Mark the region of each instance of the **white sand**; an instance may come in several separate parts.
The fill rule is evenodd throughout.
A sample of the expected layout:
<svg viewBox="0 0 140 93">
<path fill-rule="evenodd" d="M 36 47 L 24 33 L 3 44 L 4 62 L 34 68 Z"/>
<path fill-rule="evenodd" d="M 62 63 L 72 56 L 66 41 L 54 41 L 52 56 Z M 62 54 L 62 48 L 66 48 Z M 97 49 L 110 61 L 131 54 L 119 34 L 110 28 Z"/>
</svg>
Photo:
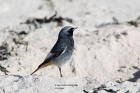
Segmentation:
<svg viewBox="0 0 140 93">
<path fill-rule="evenodd" d="M 10 75 L 8 76 L 1 76 L 0 79 L 0 93 L 36 93 L 86 93 L 86 92 L 90 93 L 126 93 L 139 93 L 140 83 L 133 83 L 125 81 L 126 82 L 120 83 L 106 81 L 102 81 L 94 80 L 89 77 L 82 78 L 78 77 L 69 77 L 65 78 L 51 77 L 39 75 L 28 76 L 24 77 L 17 75 Z M 101 88 L 103 86 L 106 88 Z M 96 89 L 99 88 L 101 89 Z M 109 91 L 111 92 L 106 92 Z M 85 92 L 83 91 L 87 91 Z"/>
<path fill-rule="evenodd" d="M 86 83 L 85 78 L 86 76 L 91 77 L 94 82 L 96 78 L 100 86 L 104 80 L 110 83 L 116 84 L 115 81 L 133 81 L 138 83 L 125 82 L 117 85 L 118 86 L 110 85 L 109 88 L 114 89 L 121 89 L 122 92 L 116 92 L 119 93 L 124 93 L 128 90 L 130 90 L 130 93 L 136 93 L 140 87 L 138 82 L 140 82 L 139 78 L 140 76 L 140 51 L 140 27 L 136 27 L 132 25 L 126 24 L 127 21 L 135 20 L 140 14 L 140 1 L 138 0 L 105 0 L 94 0 L 90 1 L 84 0 L 62 0 L 58 1 L 54 0 L 23 0 L 5 0 L 7 1 L 0 0 L 0 46 L 5 45 L 8 51 L 12 55 L 4 55 L 8 59 L 0 61 L 1 66 L 6 68 L 9 72 L 7 76 L 1 71 L 0 72 L 0 81 L 0 91 L 3 91 L 3 88 L 7 93 L 11 92 L 14 93 L 44 93 L 46 90 L 46 87 L 51 87 L 47 91 L 50 91 L 55 88 L 54 84 L 61 83 L 68 83 L 73 84 L 74 81 L 78 86 L 76 90 L 71 87 L 67 87 L 62 90 L 55 89 L 53 93 L 57 93 L 61 91 L 64 93 L 82 93 L 84 89 L 88 91 L 93 92 L 92 89 L 96 84 L 91 82 L 90 89 Z M 68 25 L 78 27 L 78 29 L 74 33 L 75 46 L 75 50 L 73 56 L 70 61 L 65 64 L 62 68 L 62 73 L 65 78 L 58 78 L 60 77 L 58 68 L 55 66 L 50 66 L 40 70 L 36 72 L 37 76 L 27 76 L 32 73 L 45 58 L 48 53 L 55 43 L 57 39 L 58 34 L 62 27 L 66 26 Z M 55 11 L 57 11 L 57 17 L 70 18 L 73 20 L 73 24 L 63 20 L 63 26 L 57 26 L 57 22 L 52 22 L 45 24 L 38 24 L 38 28 L 36 28 L 32 25 L 22 24 L 20 23 L 26 22 L 27 19 L 38 18 L 44 18 L 45 16 L 48 18 L 54 15 Z M 112 17 L 116 17 L 121 24 L 119 25 L 110 25 L 99 27 L 99 25 L 109 23 L 113 23 Z M 16 34 L 23 31 L 27 33 L 27 35 L 20 36 Z M 40 80 L 36 83 L 34 80 L 36 77 Z M 103 89 L 98 93 L 106 93 Z M 28 43 L 27 52 L 26 49 L 26 43 Z M 70 91 L 78 91 L 76 92 L 69 92 L 70 89 L 73 89 Z M 16 43 L 12 40 L 16 40 Z M 21 75 L 21 78 L 17 77 Z M 124 87 L 126 83 L 126 89 Z M 53 84 L 49 83 L 53 82 Z"/>
</svg>

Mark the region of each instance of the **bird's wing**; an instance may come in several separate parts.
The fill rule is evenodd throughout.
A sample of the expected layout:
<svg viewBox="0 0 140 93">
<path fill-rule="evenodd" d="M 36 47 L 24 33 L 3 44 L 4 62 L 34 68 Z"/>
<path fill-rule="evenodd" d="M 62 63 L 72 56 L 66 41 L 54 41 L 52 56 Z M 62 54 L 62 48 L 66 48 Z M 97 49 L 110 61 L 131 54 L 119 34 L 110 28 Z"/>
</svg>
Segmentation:
<svg viewBox="0 0 140 93">
<path fill-rule="evenodd" d="M 33 74 L 40 69 L 50 65 L 54 63 L 51 61 L 51 60 L 56 57 L 62 54 L 66 51 L 67 47 L 65 47 L 65 48 L 61 46 L 57 46 L 56 48 L 55 46 L 47 56 L 45 59 L 38 67 L 31 75 Z"/>
<path fill-rule="evenodd" d="M 49 62 L 52 61 L 50 60 L 62 54 L 66 51 L 67 47 L 65 47 L 65 48 L 60 46 L 57 48 L 54 49 L 58 49 L 60 50 L 51 51 L 47 56 L 43 62 L 43 63 L 39 65 L 39 68 L 43 66 L 41 65 L 44 65 Z"/>
<path fill-rule="evenodd" d="M 39 65 L 39 67 L 40 67 L 45 64 L 49 62 L 54 58 L 60 55 L 60 53 L 49 53 L 45 59 L 42 64 Z"/>
<path fill-rule="evenodd" d="M 35 71 L 30 74 L 32 75 L 33 74 L 40 69 L 52 64 L 51 59 L 56 56 L 56 53 L 49 53 L 43 62 L 44 63 L 41 63 Z"/>
</svg>

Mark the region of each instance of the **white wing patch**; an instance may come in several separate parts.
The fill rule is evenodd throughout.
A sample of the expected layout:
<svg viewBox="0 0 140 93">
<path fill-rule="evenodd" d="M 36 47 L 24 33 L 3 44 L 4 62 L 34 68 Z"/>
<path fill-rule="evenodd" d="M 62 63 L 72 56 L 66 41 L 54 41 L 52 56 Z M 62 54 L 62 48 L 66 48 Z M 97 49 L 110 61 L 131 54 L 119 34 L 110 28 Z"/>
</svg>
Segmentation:
<svg viewBox="0 0 140 93">
<path fill-rule="evenodd" d="M 59 55 L 61 55 L 66 51 L 67 47 L 66 45 L 66 47 L 62 53 Z"/>
</svg>

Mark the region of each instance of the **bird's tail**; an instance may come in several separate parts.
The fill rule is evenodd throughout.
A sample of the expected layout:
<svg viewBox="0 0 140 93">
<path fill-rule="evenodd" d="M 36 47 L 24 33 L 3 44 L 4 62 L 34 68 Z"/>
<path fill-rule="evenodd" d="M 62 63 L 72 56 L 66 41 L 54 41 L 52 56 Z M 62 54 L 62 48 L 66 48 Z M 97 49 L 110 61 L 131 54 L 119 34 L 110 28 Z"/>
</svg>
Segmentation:
<svg viewBox="0 0 140 93">
<path fill-rule="evenodd" d="M 47 62 L 44 62 L 38 66 L 38 68 L 32 73 L 30 75 L 34 74 L 34 73 L 40 69 L 48 66 L 53 64 L 53 62 L 49 61 L 50 62 L 45 63 Z"/>
<path fill-rule="evenodd" d="M 39 70 L 39 69 L 38 67 L 35 71 L 30 74 L 31 75 L 35 73 L 35 72 Z"/>
</svg>

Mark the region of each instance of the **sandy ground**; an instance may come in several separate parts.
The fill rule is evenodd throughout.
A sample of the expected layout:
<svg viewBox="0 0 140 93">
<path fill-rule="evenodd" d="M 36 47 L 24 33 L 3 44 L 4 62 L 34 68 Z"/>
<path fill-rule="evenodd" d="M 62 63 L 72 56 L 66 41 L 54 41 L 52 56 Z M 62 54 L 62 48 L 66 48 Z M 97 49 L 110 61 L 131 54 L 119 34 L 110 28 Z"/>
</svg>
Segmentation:
<svg viewBox="0 0 140 93">
<path fill-rule="evenodd" d="M 140 63 L 140 51 L 139 53 L 140 45 L 140 29 L 139 25 L 140 21 L 140 5 L 139 7 L 140 1 L 138 0 L 96 0 L 58 0 L 60 1 L 52 0 L 5 0 L 0 0 L 0 76 L 0 91 L 6 91 L 6 93 L 12 92 L 13 93 L 23 93 L 27 92 L 36 93 L 44 93 L 46 85 L 42 86 L 42 82 L 49 83 L 51 82 L 50 79 L 55 80 L 51 86 L 55 88 L 54 84 L 59 82 L 74 84 L 68 81 L 72 81 L 79 86 L 76 91 L 80 93 L 80 91 L 84 92 L 84 86 L 86 86 L 85 92 L 86 91 L 94 92 L 90 87 L 88 90 L 88 85 L 82 80 L 86 80 L 85 77 L 89 77 L 93 79 L 93 81 L 97 80 L 99 83 L 98 87 L 104 83 L 101 81 L 106 81 L 110 83 L 116 84 L 116 82 L 124 82 L 122 83 L 117 83 L 117 86 L 121 86 L 119 88 L 115 86 L 115 88 L 119 89 L 124 92 L 116 92 L 119 93 L 124 93 L 130 90 L 130 93 L 135 93 L 139 91 Z M 65 26 L 69 25 L 79 28 L 74 32 L 75 50 L 72 57 L 62 68 L 62 73 L 65 78 L 60 78 L 59 71 L 56 66 L 50 66 L 42 69 L 34 74 L 38 75 L 29 76 L 38 66 L 45 58 L 48 53 L 55 43 L 57 39 L 59 31 Z M 43 81 L 38 81 L 39 85 L 40 85 L 38 90 L 34 89 L 38 86 L 34 86 L 35 81 L 29 82 L 34 78 L 38 78 Z M 64 93 L 68 93 L 69 89 L 65 88 L 62 92 Z M 130 87 L 126 87 L 129 89 L 122 89 L 126 85 L 133 85 Z M 99 93 L 107 93 L 102 88 Z M 59 92 L 60 93 L 61 89 L 55 89 L 55 93 Z M 20 82 L 22 90 L 18 90 L 15 88 L 20 88 Z M 91 86 L 95 86 L 97 84 L 92 83 Z M 135 90 L 133 86 L 138 86 Z M 114 87 L 108 87 L 114 90 Z M 50 88 L 46 91 L 51 91 L 51 88 Z M 11 84 L 7 87 L 4 87 L 9 84 Z M 25 87 L 24 84 L 27 86 L 29 87 Z M 14 82 L 16 84 L 13 86 Z M 18 82 L 15 80 L 18 79 Z M 10 90 L 13 88 L 13 91 Z M 136 82 L 138 83 L 131 83 Z"/>
<path fill-rule="evenodd" d="M 94 80 L 89 77 L 65 77 L 61 78 L 55 77 L 50 77 L 42 75 L 35 75 L 32 77 L 33 76 L 28 76 L 24 77 L 16 75 L 10 75 L 6 76 L 1 76 L 0 79 L 0 93 L 140 93 L 140 83 L 134 83 L 126 81 L 125 82 L 119 83 L 108 81 L 99 81 L 95 79 Z M 2 80 L 3 78 L 3 82 Z M 6 82 L 8 83 L 5 83 Z"/>
</svg>

